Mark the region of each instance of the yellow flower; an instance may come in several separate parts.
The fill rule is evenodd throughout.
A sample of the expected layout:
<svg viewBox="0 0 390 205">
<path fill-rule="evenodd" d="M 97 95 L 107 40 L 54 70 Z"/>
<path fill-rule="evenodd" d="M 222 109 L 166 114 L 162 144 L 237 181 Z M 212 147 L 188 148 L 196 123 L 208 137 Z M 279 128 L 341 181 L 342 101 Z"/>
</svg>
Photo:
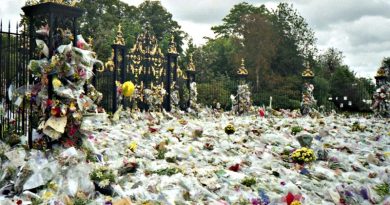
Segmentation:
<svg viewBox="0 0 390 205">
<path fill-rule="evenodd" d="M 56 89 L 60 87 L 61 85 L 62 87 L 62 83 L 58 78 L 54 78 L 52 81 L 52 82 L 54 89 Z"/>
<path fill-rule="evenodd" d="M 107 201 L 111 202 L 113 198 L 110 196 L 106 196 L 105 199 L 105 201 Z"/>
<path fill-rule="evenodd" d="M 77 109 L 74 102 L 72 102 L 74 101 L 70 102 L 69 107 L 69 111 L 71 112 L 75 112 Z"/>
<path fill-rule="evenodd" d="M 130 81 L 125 82 L 122 86 L 122 91 L 124 96 L 126 97 L 130 97 L 133 93 L 135 89 L 135 88 L 134 84 Z"/>
<path fill-rule="evenodd" d="M 168 128 L 167 131 L 172 132 L 174 131 L 174 128 L 170 127 L 172 128 Z"/>
<path fill-rule="evenodd" d="M 135 152 L 135 151 L 137 148 L 137 143 L 134 141 L 132 141 L 128 146 L 131 151 L 134 152 Z"/>
<path fill-rule="evenodd" d="M 301 202 L 300 202 L 296 200 L 294 201 L 289 205 L 301 205 Z"/>
<path fill-rule="evenodd" d="M 51 199 L 54 195 L 53 192 L 47 191 L 45 191 L 42 196 L 43 200 L 47 200 Z"/>
<path fill-rule="evenodd" d="M 382 154 L 386 157 L 390 157 L 390 152 L 385 152 Z"/>
</svg>

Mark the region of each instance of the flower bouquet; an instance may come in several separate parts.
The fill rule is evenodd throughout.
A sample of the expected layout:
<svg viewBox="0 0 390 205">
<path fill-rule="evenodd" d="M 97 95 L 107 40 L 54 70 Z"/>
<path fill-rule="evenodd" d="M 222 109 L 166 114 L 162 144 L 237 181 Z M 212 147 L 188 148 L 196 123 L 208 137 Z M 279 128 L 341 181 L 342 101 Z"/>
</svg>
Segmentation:
<svg viewBox="0 0 390 205">
<path fill-rule="evenodd" d="M 235 127 L 231 124 L 227 125 L 224 129 L 225 133 L 229 135 L 236 133 L 235 132 Z"/>
<path fill-rule="evenodd" d="M 294 151 L 291 155 L 291 160 L 295 163 L 301 164 L 308 163 L 312 162 L 316 160 L 313 150 L 305 147 L 298 149 Z"/>
<path fill-rule="evenodd" d="M 93 170 L 90 175 L 90 178 L 93 182 L 94 180 L 95 188 L 96 190 L 105 195 L 112 195 L 113 191 L 111 187 L 110 186 L 111 183 L 115 182 L 116 175 L 113 170 L 105 166 L 101 166 Z"/>
</svg>

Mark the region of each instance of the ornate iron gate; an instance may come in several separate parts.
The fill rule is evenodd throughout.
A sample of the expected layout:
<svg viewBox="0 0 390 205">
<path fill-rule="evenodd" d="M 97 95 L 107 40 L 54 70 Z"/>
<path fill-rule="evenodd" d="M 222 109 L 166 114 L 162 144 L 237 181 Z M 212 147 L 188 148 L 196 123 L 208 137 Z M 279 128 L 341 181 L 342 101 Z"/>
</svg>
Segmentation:
<svg viewBox="0 0 390 205">
<path fill-rule="evenodd" d="M 112 59 L 106 63 L 106 69 L 96 73 L 96 88 L 104 94 L 102 105 L 108 112 L 114 112 L 119 104 L 126 106 L 133 106 L 135 100 L 137 107 L 141 110 L 149 110 L 150 105 L 145 95 L 147 89 L 151 92 L 161 90 L 163 87 L 167 94 L 163 98 L 162 108 L 168 111 L 172 109 L 171 102 L 171 92 L 179 87 L 185 87 L 187 83 L 186 73 L 181 70 L 178 65 L 178 55 L 175 42 L 173 36 L 169 45 L 168 51 L 165 56 L 160 48 L 156 37 L 147 30 L 138 36 L 135 43 L 131 49 L 127 49 L 123 37 L 120 24 L 119 26 L 117 36 L 114 42 Z M 116 96 L 117 88 L 115 81 L 124 82 L 130 80 L 136 85 L 138 91 L 137 96 L 132 103 L 127 102 L 123 100 L 119 103 Z"/>
</svg>

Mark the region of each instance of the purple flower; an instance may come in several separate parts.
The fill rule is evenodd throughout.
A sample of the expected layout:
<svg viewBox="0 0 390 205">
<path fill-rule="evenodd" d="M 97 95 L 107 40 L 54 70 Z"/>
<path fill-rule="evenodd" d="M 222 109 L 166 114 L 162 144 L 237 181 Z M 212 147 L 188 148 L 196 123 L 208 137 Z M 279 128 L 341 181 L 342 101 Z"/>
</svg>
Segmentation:
<svg viewBox="0 0 390 205">
<path fill-rule="evenodd" d="M 260 199 L 257 199 L 255 198 L 251 200 L 252 205 L 261 205 L 261 203 Z"/>
<path fill-rule="evenodd" d="M 268 205 L 270 203 L 270 199 L 269 198 L 266 194 L 264 190 L 260 189 L 259 189 L 258 193 L 260 197 L 262 202 L 263 202 L 263 205 Z"/>
<path fill-rule="evenodd" d="M 368 191 L 366 188 L 362 188 L 360 191 L 360 193 L 365 200 L 369 200 Z"/>
</svg>

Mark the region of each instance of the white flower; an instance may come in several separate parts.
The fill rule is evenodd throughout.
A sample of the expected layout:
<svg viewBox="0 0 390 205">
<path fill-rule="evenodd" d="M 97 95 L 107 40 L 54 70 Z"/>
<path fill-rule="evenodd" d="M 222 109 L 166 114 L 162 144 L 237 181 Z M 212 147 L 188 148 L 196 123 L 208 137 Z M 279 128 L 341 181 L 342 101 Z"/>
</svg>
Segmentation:
<svg viewBox="0 0 390 205">
<path fill-rule="evenodd" d="M 111 182 L 107 179 L 100 181 L 98 185 L 98 186 L 102 188 L 107 187 L 110 183 Z"/>
</svg>

